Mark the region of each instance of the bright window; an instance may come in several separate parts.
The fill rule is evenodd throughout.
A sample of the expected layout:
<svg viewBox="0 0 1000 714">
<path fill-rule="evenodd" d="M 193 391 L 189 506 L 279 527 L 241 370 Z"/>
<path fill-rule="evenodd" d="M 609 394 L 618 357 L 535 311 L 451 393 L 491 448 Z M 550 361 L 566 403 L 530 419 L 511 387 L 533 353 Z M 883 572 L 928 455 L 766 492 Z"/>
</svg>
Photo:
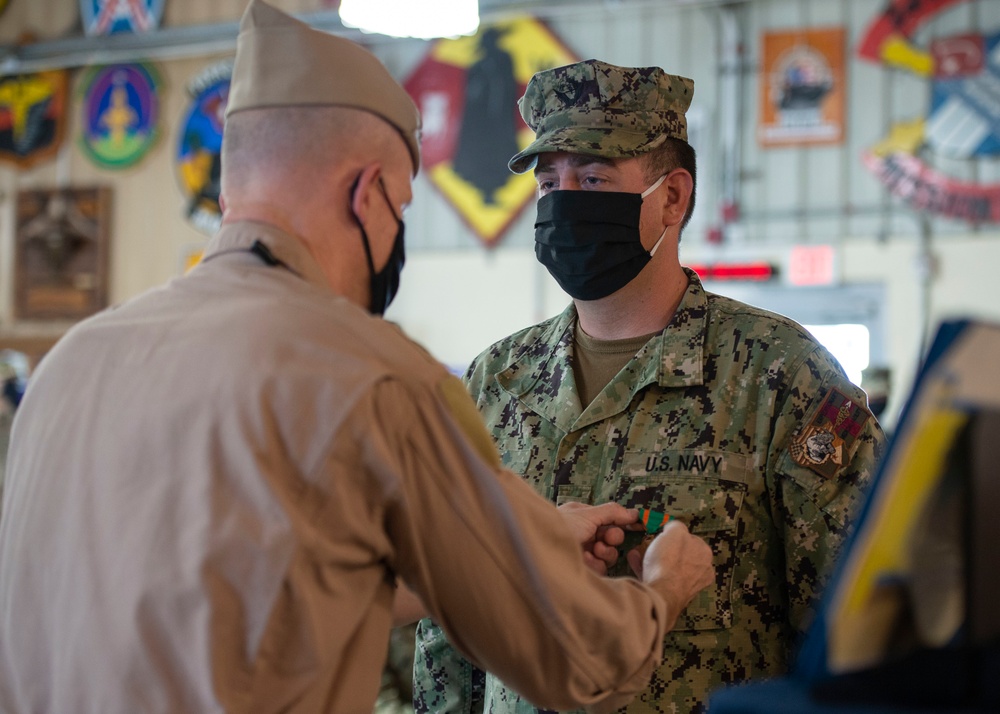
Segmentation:
<svg viewBox="0 0 1000 714">
<path fill-rule="evenodd" d="M 869 331 L 865 325 L 859 324 L 829 324 L 827 325 L 804 325 L 838 360 L 846 372 L 850 380 L 857 385 L 861 384 L 862 371 L 869 365 L 870 352 Z"/>
</svg>

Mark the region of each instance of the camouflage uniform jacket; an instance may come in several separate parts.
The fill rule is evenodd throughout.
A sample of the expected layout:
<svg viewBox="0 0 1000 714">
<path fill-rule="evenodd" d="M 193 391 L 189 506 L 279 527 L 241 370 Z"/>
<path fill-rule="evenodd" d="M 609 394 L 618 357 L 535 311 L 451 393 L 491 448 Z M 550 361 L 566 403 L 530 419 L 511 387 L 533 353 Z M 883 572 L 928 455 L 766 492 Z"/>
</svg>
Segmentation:
<svg viewBox="0 0 1000 714">
<path fill-rule="evenodd" d="M 784 673 L 797 635 L 808 623 L 813 603 L 872 475 L 885 438 L 867 408 L 865 393 L 849 381 L 837 361 L 800 326 L 790 320 L 705 291 L 695 273 L 688 271 L 690 285 L 670 325 L 646 344 L 588 407 L 580 407 L 571 370 L 576 308 L 498 342 L 475 360 L 465 379 L 496 440 L 504 462 L 553 502 L 619 503 L 662 510 L 684 521 L 713 546 L 717 583 L 697 596 L 665 639 L 664 661 L 645 690 L 623 712 L 704 712 L 708 693 L 719 685 Z M 437 627 L 425 619 L 418 630 L 415 675 L 415 709 L 428 712 L 472 712 L 478 698 L 492 714 L 537 711 L 488 674 L 482 693 L 473 686 L 483 678 L 451 649 Z"/>
</svg>

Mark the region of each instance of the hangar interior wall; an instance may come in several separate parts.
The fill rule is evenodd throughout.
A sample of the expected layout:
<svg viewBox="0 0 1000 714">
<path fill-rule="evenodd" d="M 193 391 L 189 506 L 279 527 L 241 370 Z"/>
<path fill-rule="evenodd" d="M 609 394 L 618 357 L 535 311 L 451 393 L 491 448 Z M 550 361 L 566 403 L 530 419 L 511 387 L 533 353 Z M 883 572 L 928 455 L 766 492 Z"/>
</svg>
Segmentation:
<svg viewBox="0 0 1000 714">
<path fill-rule="evenodd" d="M 831 245 L 835 251 L 833 286 L 878 286 L 882 297 L 878 358 L 892 369 L 894 389 L 888 421 L 908 388 L 930 329 L 942 318 L 958 315 L 1000 319 L 1000 294 L 994 270 L 1000 259 L 1000 226 L 923 216 L 894 196 L 862 165 L 861 154 L 887 136 L 896 124 L 926 116 L 931 85 L 925 76 L 858 59 L 855 48 L 875 15 L 885 7 L 881 0 L 751 0 L 736 3 L 686 2 L 503 3 L 482 1 L 484 17 L 498 19 L 526 11 L 543 20 L 574 54 L 624 65 L 655 65 L 695 79 L 696 91 L 690 114 L 692 143 L 699 155 L 698 205 L 681 245 L 681 261 L 706 263 L 763 258 L 784 269 L 795 245 Z M 180 274 L 185 256 L 208 238 L 185 218 L 175 159 L 188 83 L 208 66 L 233 54 L 224 41 L 211 52 L 162 54 L 153 61 L 161 77 L 162 134 L 158 144 L 134 167 L 116 172 L 94 166 L 80 149 L 79 92 L 83 66 L 70 67 L 70 114 L 64 142 L 57 156 L 27 171 L 0 164 L 0 345 L 31 345 L 40 351 L 69 327 L 66 322 L 15 320 L 12 303 L 15 203 L 19 190 L 98 184 L 112 188 L 110 301 L 120 302 Z M 388 315 L 447 364 L 459 369 L 493 340 L 561 310 L 568 300 L 533 258 L 533 206 L 527 204 L 495 247 L 486 249 L 422 172 L 415 182 L 413 203 L 407 215 L 408 262 L 400 295 Z M 833 146 L 761 148 L 756 135 L 760 98 L 762 34 L 768 31 L 836 27 L 845 30 L 845 109 L 843 142 Z M 80 36 L 77 2 L 13 0 L 0 21 L 0 42 L 10 44 L 29 31 L 42 43 Z M 1000 2 L 969 0 L 931 18 L 913 35 L 914 46 L 926 48 L 932 39 L 967 33 L 1000 33 Z M 244 0 L 167 0 L 162 28 L 215 26 L 234 33 Z M 431 48 L 429 42 L 371 37 L 365 40 L 398 79 L 404 80 Z M 996 158 L 950 159 L 930 153 L 923 156 L 933 168 L 958 180 L 987 185 L 1000 181 L 1000 163 Z M 292 13 L 328 13 L 323 0 L 275 0 L 274 4 Z M 723 221 L 723 205 L 731 199 L 739 210 Z M 772 288 L 788 289 L 783 270 Z M 721 293 L 730 288 L 722 283 L 709 285 Z"/>
</svg>

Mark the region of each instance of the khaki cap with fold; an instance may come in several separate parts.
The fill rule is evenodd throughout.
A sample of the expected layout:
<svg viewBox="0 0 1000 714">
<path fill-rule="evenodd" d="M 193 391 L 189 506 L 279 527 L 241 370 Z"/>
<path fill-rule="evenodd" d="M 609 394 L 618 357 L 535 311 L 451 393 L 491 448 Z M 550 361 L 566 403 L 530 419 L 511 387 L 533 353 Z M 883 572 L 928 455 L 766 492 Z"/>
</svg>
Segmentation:
<svg viewBox="0 0 1000 714">
<path fill-rule="evenodd" d="M 670 136 L 687 142 L 687 127 L 685 115 L 693 97 L 694 85 L 692 79 L 668 74 L 658 67 L 621 67 L 592 59 L 536 73 L 529 82 L 524 95 L 519 101 L 521 115 L 527 125 L 536 132 L 536 138 L 528 147 L 511 158 L 508 168 L 518 174 L 533 169 L 538 153 L 561 151 L 613 158 L 631 157 L 645 153 L 659 146 Z"/>
<path fill-rule="evenodd" d="M 226 115 L 249 109 L 294 106 L 342 106 L 365 110 L 379 116 L 398 130 L 408 145 L 416 175 L 420 164 L 420 117 L 415 105 L 407 93 L 373 54 L 350 40 L 317 30 L 259 0 L 251 0 L 241 20 Z"/>
</svg>

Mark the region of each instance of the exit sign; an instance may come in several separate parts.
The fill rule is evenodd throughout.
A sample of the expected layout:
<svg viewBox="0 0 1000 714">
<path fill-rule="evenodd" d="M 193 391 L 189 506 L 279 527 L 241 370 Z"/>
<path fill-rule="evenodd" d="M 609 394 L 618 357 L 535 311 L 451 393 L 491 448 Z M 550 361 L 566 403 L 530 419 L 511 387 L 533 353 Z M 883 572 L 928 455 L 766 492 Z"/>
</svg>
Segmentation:
<svg viewBox="0 0 1000 714">
<path fill-rule="evenodd" d="M 834 283 L 834 267 L 835 253 L 833 247 L 828 245 L 816 246 L 795 246 L 791 249 L 787 277 L 789 283 L 798 286 L 806 286 L 829 285 Z"/>
</svg>

